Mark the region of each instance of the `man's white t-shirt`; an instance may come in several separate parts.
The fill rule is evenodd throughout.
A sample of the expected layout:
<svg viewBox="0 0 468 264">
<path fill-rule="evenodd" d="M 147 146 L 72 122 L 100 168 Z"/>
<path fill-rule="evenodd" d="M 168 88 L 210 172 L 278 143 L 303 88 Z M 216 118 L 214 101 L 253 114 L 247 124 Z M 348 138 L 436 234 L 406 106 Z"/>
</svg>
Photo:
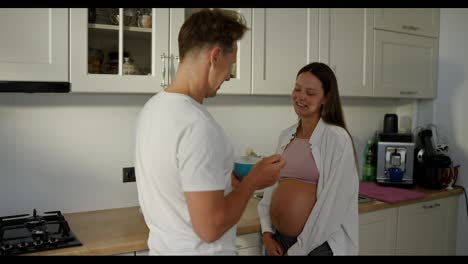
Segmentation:
<svg viewBox="0 0 468 264">
<path fill-rule="evenodd" d="M 235 240 L 236 232 L 236 226 L 232 227 L 218 240 L 212 243 L 203 242 L 194 231 L 183 192 L 223 190 L 226 196 L 231 190 L 231 173 L 233 166 L 233 148 L 222 129 L 203 105 L 186 95 L 161 91 L 146 103 L 139 115 L 136 134 L 135 163 L 136 181 L 140 206 L 149 230 L 148 246 L 151 254 L 187 255 L 236 254 Z"/>
</svg>

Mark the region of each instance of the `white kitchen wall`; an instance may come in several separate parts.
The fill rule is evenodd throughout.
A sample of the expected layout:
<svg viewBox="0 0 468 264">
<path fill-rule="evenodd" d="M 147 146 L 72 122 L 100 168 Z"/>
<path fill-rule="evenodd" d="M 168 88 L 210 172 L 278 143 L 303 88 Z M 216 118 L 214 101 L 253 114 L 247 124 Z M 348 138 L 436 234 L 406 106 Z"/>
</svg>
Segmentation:
<svg viewBox="0 0 468 264">
<path fill-rule="evenodd" d="M 440 16 L 439 68 L 438 87 L 438 95 L 433 107 L 434 122 L 439 128 L 440 133 L 445 137 L 450 148 L 451 157 L 455 164 L 461 164 L 459 177 L 457 183 L 468 189 L 468 124 L 467 120 L 468 106 L 468 55 L 467 51 L 468 43 L 468 32 L 466 27 L 468 24 L 468 9 L 446 9 L 442 8 Z M 468 255 L 468 214 L 467 209 L 463 195 L 459 199 L 458 223 L 457 246 L 456 255 Z"/>
<path fill-rule="evenodd" d="M 134 126 L 138 112 L 149 97 L 148 95 L 70 94 L 0 94 L 0 215 L 5 215 L 29 212 L 36 207 L 39 211 L 54 210 L 72 212 L 124 207 L 138 205 L 136 183 L 122 183 L 122 167 L 133 166 L 134 136 Z M 243 154 L 246 147 L 251 147 L 261 154 L 268 155 L 274 152 L 279 131 L 297 120 L 291 106 L 289 96 L 220 96 L 205 101 L 208 109 L 223 127 L 233 143 L 236 155 Z M 358 155 L 360 160 L 364 143 L 373 135 L 374 131 L 382 128 L 384 114 L 397 111 L 401 114 L 407 111 L 407 115 L 411 116 L 411 102 L 387 99 L 346 99 L 342 101 L 348 127 L 356 142 Z"/>
</svg>

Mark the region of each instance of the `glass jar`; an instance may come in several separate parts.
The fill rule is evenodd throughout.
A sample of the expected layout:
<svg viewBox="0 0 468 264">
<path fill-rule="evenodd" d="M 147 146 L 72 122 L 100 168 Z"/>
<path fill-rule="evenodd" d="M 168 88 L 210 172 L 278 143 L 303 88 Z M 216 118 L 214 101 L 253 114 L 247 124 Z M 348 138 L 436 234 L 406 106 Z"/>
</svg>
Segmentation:
<svg viewBox="0 0 468 264">
<path fill-rule="evenodd" d="M 133 75 L 138 74 L 138 71 L 136 67 L 131 61 L 129 57 L 124 57 L 123 69 L 123 74 L 126 75 Z"/>
</svg>

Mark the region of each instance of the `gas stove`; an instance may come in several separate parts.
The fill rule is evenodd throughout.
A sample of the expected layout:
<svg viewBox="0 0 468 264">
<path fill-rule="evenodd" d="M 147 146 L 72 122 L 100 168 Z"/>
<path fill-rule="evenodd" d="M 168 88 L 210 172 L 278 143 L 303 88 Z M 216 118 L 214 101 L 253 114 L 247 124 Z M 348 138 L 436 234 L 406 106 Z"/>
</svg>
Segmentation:
<svg viewBox="0 0 468 264">
<path fill-rule="evenodd" d="M 16 255 L 33 252 L 70 247 L 82 245 L 70 229 L 69 225 L 60 211 L 56 211 L 44 212 L 42 216 L 38 215 L 34 208 L 32 216 L 28 214 L 16 215 L 0 217 L 0 255 Z"/>
</svg>

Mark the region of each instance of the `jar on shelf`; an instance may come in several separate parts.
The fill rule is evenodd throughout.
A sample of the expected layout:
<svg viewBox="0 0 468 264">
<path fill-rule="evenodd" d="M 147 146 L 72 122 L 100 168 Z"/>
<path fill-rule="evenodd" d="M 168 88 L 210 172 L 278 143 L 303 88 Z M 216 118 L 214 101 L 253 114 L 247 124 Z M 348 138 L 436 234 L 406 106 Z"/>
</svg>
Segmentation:
<svg viewBox="0 0 468 264">
<path fill-rule="evenodd" d="M 124 76 L 125 75 L 134 75 L 138 74 L 138 72 L 137 68 L 132 62 L 130 58 L 131 57 L 124 57 L 123 68 L 122 68 Z"/>
</svg>

